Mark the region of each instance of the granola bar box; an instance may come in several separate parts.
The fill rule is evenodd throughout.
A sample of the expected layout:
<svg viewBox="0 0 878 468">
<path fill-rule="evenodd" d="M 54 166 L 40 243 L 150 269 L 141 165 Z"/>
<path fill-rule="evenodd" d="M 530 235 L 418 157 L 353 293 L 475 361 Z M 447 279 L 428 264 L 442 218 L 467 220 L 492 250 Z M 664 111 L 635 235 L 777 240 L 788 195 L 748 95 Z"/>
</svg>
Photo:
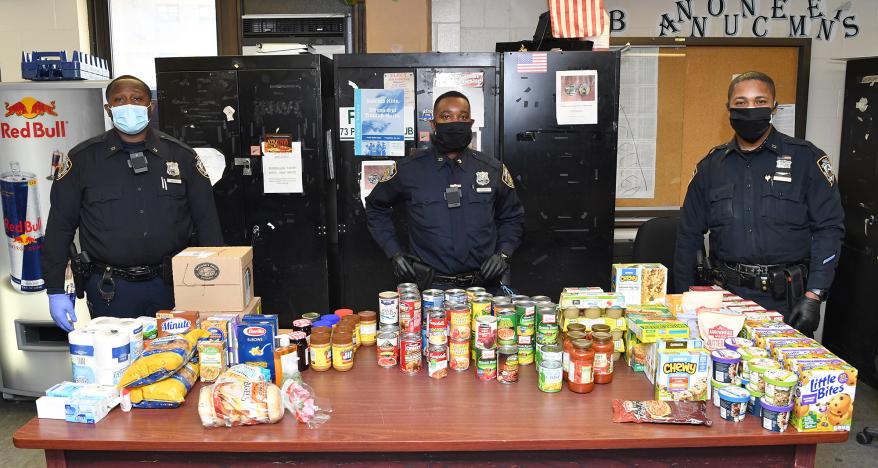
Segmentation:
<svg viewBox="0 0 878 468">
<path fill-rule="evenodd" d="M 644 263 L 642 264 L 614 264 L 612 270 L 612 285 L 613 291 L 624 295 L 626 304 L 659 304 L 664 303 L 667 292 L 667 269 L 664 265 L 655 263 Z"/>
</svg>

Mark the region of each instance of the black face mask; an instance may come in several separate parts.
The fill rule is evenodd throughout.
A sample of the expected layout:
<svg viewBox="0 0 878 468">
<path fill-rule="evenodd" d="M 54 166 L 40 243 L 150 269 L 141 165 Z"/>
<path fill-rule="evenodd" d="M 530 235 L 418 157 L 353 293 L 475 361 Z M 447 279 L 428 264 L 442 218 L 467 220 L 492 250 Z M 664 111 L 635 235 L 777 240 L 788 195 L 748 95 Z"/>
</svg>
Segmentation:
<svg viewBox="0 0 878 468">
<path fill-rule="evenodd" d="M 737 134 L 745 141 L 749 143 L 753 143 L 759 140 L 765 132 L 769 129 L 773 108 L 769 107 L 743 108 L 730 107 L 729 109 L 730 115 L 730 124 Z"/>
<path fill-rule="evenodd" d="M 435 130 L 431 138 L 433 145 L 439 153 L 459 152 L 466 148 L 470 143 L 472 139 L 472 129 L 473 122 L 459 122 L 435 123 Z"/>
</svg>

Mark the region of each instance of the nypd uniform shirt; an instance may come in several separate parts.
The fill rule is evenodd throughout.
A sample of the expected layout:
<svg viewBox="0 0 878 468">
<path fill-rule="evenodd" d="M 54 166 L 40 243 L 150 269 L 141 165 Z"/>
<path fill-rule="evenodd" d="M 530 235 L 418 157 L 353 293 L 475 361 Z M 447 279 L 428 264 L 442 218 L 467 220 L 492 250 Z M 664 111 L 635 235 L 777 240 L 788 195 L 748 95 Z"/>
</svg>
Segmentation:
<svg viewBox="0 0 878 468">
<path fill-rule="evenodd" d="M 422 152 L 407 157 L 390 167 L 366 199 L 366 214 L 369 232 L 389 258 L 402 250 L 391 217 L 393 206 L 399 203 L 405 203 L 408 219 L 409 243 L 412 253 L 441 274 L 452 275 L 478 270 L 483 262 L 492 255 L 499 252 L 511 255 L 520 243 L 523 230 L 524 210 L 515 191 L 512 178 L 507 169 L 495 158 L 467 149 L 454 159 L 437 154 L 432 147 Z M 449 207 L 445 190 L 457 186 L 461 192 L 460 207 Z"/>
<path fill-rule="evenodd" d="M 148 172 L 136 175 L 129 165 L 129 152 L 114 129 L 75 146 L 65 158 L 51 189 L 51 207 L 48 219 L 42 258 L 42 268 L 47 290 L 63 288 L 69 246 L 78 227 L 81 247 L 96 261 L 119 267 L 161 264 L 165 256 L 172 255 L 188 246 L 191 232 L 196 232 L 198 245 L 223 246 L 222 234 L 207 172 L 193 150 L 181 142 L 155 129 L 150 129 L 142 147 L 148 162 Z"/>
<path fill-rule="evenodd" d="M 828 157 L 810 142 L 788 136 L 773 129 L 764 143 L 752 152 L 741 152 L 734 137 L 731 142 L 716 147 L 697 165 L 684 202 L 677 238 L 675 261 L 675 283 L 678 290 L 684 291 L 694 283 L 697 250 L 703 247 L 703 234 L 708 231 L 711 257 L 724 262 L 767 265 L 792 263 L 808 260 L 809 274 L 807 288 L 829 289 L 833 279 L 844 234 L 843 214 L 837 182 Z"/>
</svg>

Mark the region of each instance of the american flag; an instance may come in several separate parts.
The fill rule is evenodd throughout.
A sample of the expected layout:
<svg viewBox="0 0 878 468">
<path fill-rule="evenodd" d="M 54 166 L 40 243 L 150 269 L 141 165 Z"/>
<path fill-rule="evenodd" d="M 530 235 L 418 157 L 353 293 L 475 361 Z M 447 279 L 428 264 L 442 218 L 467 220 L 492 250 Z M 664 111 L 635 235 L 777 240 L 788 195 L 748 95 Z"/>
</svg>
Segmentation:
<svg viewBox="0 0 878 468">
<path fill-rule="evenodd" d="M 549 0 L 550 13 L 552 29 L 552 36 L 556 38 L 576 38 L 597 36 L 601 34 L 606 26 L 604 16 L 604 0 Z"/>
<path fill-rule="evenodd" d="M 547 52 L 520 52 L 516 53 L 517 73 L 547 73 Z"/>
</svg>

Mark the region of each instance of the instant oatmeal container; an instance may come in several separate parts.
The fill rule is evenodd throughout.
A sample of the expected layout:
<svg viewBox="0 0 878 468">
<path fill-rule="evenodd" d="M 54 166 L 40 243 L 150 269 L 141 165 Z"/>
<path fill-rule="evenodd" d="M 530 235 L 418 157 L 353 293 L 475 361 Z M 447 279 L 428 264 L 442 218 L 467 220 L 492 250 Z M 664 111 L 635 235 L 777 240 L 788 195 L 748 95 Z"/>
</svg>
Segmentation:
<svg viewBox="0 0 878 468">
<path fill-rule="evenodd" d="M 749 347 L 738 347 L 737 352 L 742 356 L 742 378 L 749 380 L 749 360 L 756 358 L 765 358 L 770 356 L 770 354 L 767 350 L 753 346 Z"/>
<path fill-rule="evenodd" d="M 792 411 L 794 405 L 776 406 L 765 401 L 761 401 L 761 417 L 762 427 L 767 430 L 775 432 L 785 432 L 788 426 L 791 411 Z"/>
<path fill-rule="evenodd" d="M 761 417 L 761 406 L 760 404 L 764 394 L 748 389 L 748 391 L 750 394 L 750 399 L 748 403 L 748 413 L 757 417 Z"/>
<path fill-rule="evenodd" d="M 720 406 L 719 389 L 734 385 L 730 383 L 724 383 L 711 379 L 712 395 L 712 400 L 715 407 L 719 408 Z"/>
<path fill-rule="evenodd" d="M 735 386 L 728 386 L 723 388 L 719 389 L 720 407 L 720 416 L 727 421 L 738 422 L 743 421 L 747 413 L 747 405 L 751 395 L 743 388 Z"/>
<path fill-rule="evenodd" d="M 779 369 L 780 365 L 775 359 L 767 358 L 754 358 L 749 361 L 749 368 L 750 370 L 748 378 L 749 381 L 748 388 L 752 389 L 760 393 L 765 393 L 765 383 L 763 376 L 766 371 L 772 369 Z"/>
<path fill-rule="evenodd" d="M 792 404 L 796 384 L 799 382 L 796 374 L 787 370 L 781 369 L 770 369 L 765 371 L 763 377 L 765 390 L 763 400 L 772 405 L 779 407 L 785 407 Z"/>
<path fill-rule="evenodd" d="M 753 341 L 745 338 L 737 337 L 728 337 L 724 341 L 725 348 L 736 352 L 739 348 L 746 347 L 753 347 L 754 345 Z"/>
<path fill-rule="evenodd" d="M 726 383 L 733 383 L 741 371 L 741 355 L 734 351 L 727 349 L 719 349 L 711 352 L 711 356 L 713 363 L 713 379 L 719 382 Z"/>
</svg>

